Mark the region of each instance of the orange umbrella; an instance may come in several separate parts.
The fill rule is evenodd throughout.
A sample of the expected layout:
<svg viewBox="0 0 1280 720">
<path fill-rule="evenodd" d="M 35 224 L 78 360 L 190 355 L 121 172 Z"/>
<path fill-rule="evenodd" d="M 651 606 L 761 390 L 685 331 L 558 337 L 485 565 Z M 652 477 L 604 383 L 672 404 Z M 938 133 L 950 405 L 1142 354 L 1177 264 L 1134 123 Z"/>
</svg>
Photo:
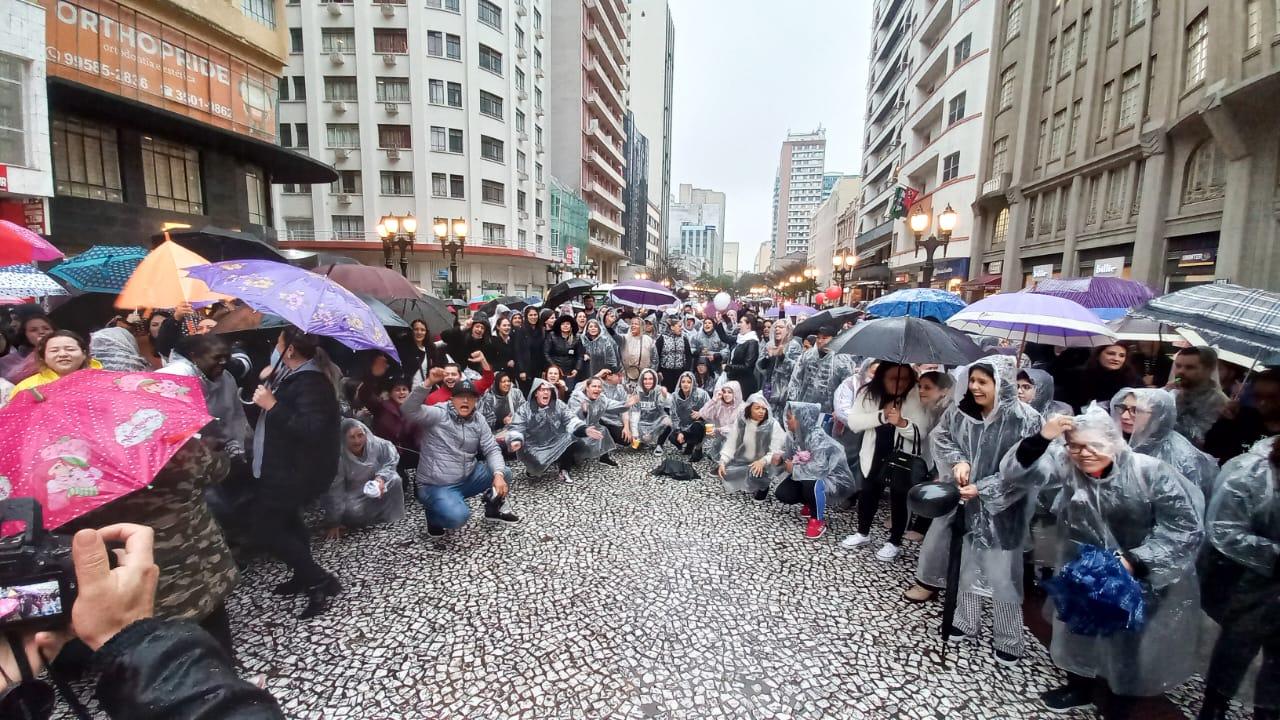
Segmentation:
<svg viewBox="0 0 1280 720">
<path fill-rule="evenodd" d="M 184 303 L 210 302 L 230 299 L 229 296 L 211 291 L 203 281 L 186 276 L 185 268 L 209 264 L 205 258 L 167 239 L 144 258 L 129 278 L 115 302 L 116 307 L 132 309 L 141 307 L 152 308 L 172 308 Z"/>
</svg>

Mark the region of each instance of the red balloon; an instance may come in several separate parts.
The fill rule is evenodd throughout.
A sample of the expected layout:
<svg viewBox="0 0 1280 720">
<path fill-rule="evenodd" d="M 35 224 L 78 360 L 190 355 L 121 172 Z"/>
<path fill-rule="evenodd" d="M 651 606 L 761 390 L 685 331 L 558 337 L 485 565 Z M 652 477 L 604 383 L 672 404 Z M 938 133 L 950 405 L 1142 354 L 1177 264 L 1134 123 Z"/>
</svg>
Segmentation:
<svg viewBox="0 0 1280 720">
<path fill-rule="evenodd" d="M 843 289 L 838 286 L 831 286 L 826 291 L 827 298 L 833 301 L 837 301 L 841 299 L 843 295 Z"/>
</svg>

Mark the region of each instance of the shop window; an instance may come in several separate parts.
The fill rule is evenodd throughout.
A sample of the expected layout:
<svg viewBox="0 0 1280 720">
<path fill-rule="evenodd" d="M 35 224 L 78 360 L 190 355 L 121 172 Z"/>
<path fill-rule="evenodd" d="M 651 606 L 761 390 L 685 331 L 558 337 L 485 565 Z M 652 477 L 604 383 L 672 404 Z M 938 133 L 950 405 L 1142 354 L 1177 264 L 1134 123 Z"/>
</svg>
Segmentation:
<svg viewBox="0 0 1280 720">
<path fill-rule="evenodd" d="M 1206 139 L 1192 151 L 1186 165 L 1182 197 L 1182 203 L 1188 204 L 1224 197 L 1226 183 L 1225 172 L 1226 159 L 1211 139 Z"/>
<path fill-rule="evenodd" d="M 54 165 L 55 192 L 59 195 L 117 202 L 124 202 L 119 166 L 117 133 L 115 128 L 72 117 L 62 117 L 52 120 L 52 145 Z"/>
<path fill-rule="evenodd" d="M 195 148 L 145 136 L 142 140 L 142 155 L 146 201 L 148 207 L 199 215 L 204 213 L 199 153 Z"/>
</svg>

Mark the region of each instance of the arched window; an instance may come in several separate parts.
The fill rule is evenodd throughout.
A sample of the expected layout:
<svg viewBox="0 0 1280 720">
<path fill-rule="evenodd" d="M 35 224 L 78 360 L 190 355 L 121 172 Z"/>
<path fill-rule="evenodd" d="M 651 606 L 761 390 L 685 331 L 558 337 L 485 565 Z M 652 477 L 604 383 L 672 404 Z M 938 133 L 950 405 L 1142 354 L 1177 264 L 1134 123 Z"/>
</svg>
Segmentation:
<svg viewBox="0 0 1280 720">
<path fill-rule="evenodd" d="M 1002 208 L 996 217 L 993 227 L 993 231 L 991 244 L 994 246 L 1005 242 L 1007 235 L 1009 223 L 1009 208 Z"/>
<path fill-rule="evenodd" d="M 1205 139 L 1191 153 L 1187 162 L 1183 185 L 1182 202 L 1186 204 L 1206 201 L 1224 196 L 1226 183 L 1226 159 L 1218 149 L 1212 139 Z"/>
</svg>

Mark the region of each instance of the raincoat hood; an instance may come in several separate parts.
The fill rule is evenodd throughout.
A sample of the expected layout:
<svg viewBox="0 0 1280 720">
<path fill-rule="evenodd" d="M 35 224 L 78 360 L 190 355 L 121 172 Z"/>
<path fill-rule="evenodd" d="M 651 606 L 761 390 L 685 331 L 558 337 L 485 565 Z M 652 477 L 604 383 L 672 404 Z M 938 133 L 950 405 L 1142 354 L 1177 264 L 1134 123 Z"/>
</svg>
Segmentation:
<svg viewBox="0 0 1280 720">
<path fill-rule="evenodd" d="M 1174 431 L 1177 419 L 1176 399 L 1167 390 L 1151 388 L 1124 388 L 1118 392 L 1110 402 L 1111 415 L 1118 429 L 1121 417 L 1120 406 L 1129 395 L 1133 395 L 1139 411 L 1149 413 L 1144 425 L 1135 428 L 1128 441 L 1128 445 L 1138 452 L 1144 452 L 1168 438 Z"/>
<path fill-rule="evenodd" d="M 691 371 L 685 371 L 680 374 L 677 380 L 675 392 L 673 394 L 673 398 L 684 400 L 690 400 L 700 390 L 696 375 Z M 686 376 L 690 379 L 692 383 L 691 389 L 687 395 L 683 392 L 681 382 Z"/>
<path fill-rule="evenodd" d="M 963 368 L 953 390 L 957 406 L 961 409 L 964 416 L 975 422 L 991 422 L 1006 409 L 1018 404 L 1016 381 L 1016 359 L 1006 355 L 989 355 Z M 995 406 L 990 414 L 984 418 L 972 416 L 965 408 L 976 408 L 976 402 L 969 393 L 968 384 L 971 373 L 975 368 L 984 370 L 994 378 L 996 399 Z"/>
<path fill-rule="evenodd" d="M 657 372 L 652 369 L 646 368 L 640 374 L 636 387 L 636 392 L 642 394 L 654 393 L 659 392 L 662 388 L 661 382 Z M 652 387 L 647 390 L 644 386 L 644 381 L 647 376 L 651 376 L 653 381 Z"/>
<path fill-rule="evenodd" d="M 527 399 L 528 404 L 536 408 L 555 407 L 559 400 L 558 393 L 556 387 L 542 378 L 535 378 L 532 383 L 529 396 Z M 551 400 L 546 406 L 540 405 L 537 400 L 537 393 L 542 386 L 549 388 L 551 392 Z"/>
<path fill-rule="evenodd" d="M 136 339 L 128 330 L 117 327 L 110 327 L 91 333 L 89 345 L 90 356 L 101 362 L 104 369 L 118 371 L 128 371 L 151 370 L 151 366 L 142 356 Z"/>
<path fill-rule="evenodd" d="M 1038 412 L 1044 414 L 1053 400 L 1055 392 L 1055 383 L 1051 374 L 1043 370 L 1034 368 L 1024 368 L 1019 371 L 1019 374 L 1025 373 L 1035 388 L 1035 394 L 1033 399 L 1029 404 Z"/>
<path fill-rule="evenodd" d="M 822 432 L 819 421 L 821 413 L 821 407 L 815 403 L 791 401 L 786 404 L 787 413 L 795 416 L 797 429 L 792 433 L 802 448 L 808 447 L 811 443 L 811 439 L 814 432 Z"/>
<path fill-rule="evenodd" d="M 759 424 L 763 425 L 769 422 L 772 418 L 772 414 L 769 402 L 761 392 L 756 392 L 747 398 L 741 409 L 741 418 L 746 421 L 751 421 L 749 414 L 751 406 L 757 404 L 763 407 L 766 412 L 766 416 Z"/>
<path fill-rule="evenodd" d="M 1112 458 L 1113 465 L 1123 460 L 1130 452 L 1129 444 L 1125 440 L 1118 426 L 1107 412 L 1095 404 L 1091 404 L 1084 412 L 1074 418 L 1074 428 L 1065 434 L 1067 442 L 1075 442 L 1087 444 L 1094 452 Z"/>
</svg>

